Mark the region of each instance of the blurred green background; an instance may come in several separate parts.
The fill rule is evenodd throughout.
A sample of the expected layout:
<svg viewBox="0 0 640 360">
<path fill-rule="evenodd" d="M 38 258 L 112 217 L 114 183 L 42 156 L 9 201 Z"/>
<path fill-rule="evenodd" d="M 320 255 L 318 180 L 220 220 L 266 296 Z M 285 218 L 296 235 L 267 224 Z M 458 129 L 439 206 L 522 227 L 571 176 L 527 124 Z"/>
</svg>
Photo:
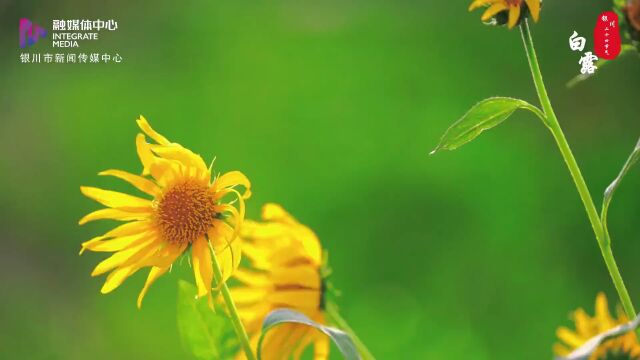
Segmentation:
<svg viewBox="0 0 640 360">
<path fill-rule="evenodd" d="M 113 167 L 135 172 L 142 170 L 135 153 L 136 116 L 143 113 L 160 132 L 216 162 L 218 171 L 243 170 L 253 182 L 254 197 L 248 202 L 248 215 L 255 219 L 263 202 L 277 201 L 315 230 L 330 253 L 334 284 L 344 292 L 339 302 L 344 316 L 379 359 L 549 359 L 557 325 L 569 325 L 568 312 L 581 305 L 592 312 L 595 295 L 601 290 L 616 299 L 582 205 L 549 132 L 530 114 L 523 112 L 458 151 L 427 157 L 445 129 L 474 103 L 492 95 L 514 96 L 537 103 L 518 32 L 482 26 L 479 12 L 467 13 L 468 1 L 219 1 L 215 2 L 44 1 L 0 1 L 0 303 L 0 357 L 10 359 L 165 359 L 190 358 L 179 342 L 176 326 L 177 278 L 190 279 L 187 261 L 153 285 L 141 311 L 134 304 L 145 277 L 139 273 L 107 297 L 98 293 L 104 279 L 88 276 L 103 255 L 90 253 L 78 257 L 79 244 L 112 226 L 105 222 L 78 227 L 78 219 L 99 206 L 79 194 L 80 184 L 127 190 L 120 181 L 96 176 L 96 172 Z M 638 107 L 640 61 L 632 56 L 619 60 L 571 91 L 563 85 L 579 71 L 579 53 L 570 51 L 567 41 L 574 29 L 590 40 L 597 14 L 611 7 L 608 0 L 545 1 L 541 22 L 532 27 L 542 67 L 557 113 L 596 200 L 617 173 L 640 134 Z M 18 18 L 26 17 L 50 29 L 52 19 L 117 19 L 120 29 L 71 51 L 117 52 L 125 58 L 122 64 L 19 64 Z M 611 207 L 610 221 L 614 250 L 631 295 L 640 305 L 639 229 L 640 170 L 627 176 Z M 49 50 L 50 36 L 30 52 Z"/>
</svg>

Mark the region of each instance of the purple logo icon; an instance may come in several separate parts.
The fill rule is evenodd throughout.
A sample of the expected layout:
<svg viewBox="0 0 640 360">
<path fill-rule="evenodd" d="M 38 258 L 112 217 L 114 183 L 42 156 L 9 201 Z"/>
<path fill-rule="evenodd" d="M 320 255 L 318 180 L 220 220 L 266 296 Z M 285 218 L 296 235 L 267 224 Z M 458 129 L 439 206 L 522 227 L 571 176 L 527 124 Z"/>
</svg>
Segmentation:
<svg viewBox="0 0 640 360">
<path fill-rule="evenodd" d="M 21 18 L 19 22 L 19 39 L 20 47 L 24 48 L 28 46 L 32 46 L 41 38 L 45 37 L 47 33 L 45 29 L 36 24 L 33 24 L 29 19 L 25 18 Z"/>
</svg>

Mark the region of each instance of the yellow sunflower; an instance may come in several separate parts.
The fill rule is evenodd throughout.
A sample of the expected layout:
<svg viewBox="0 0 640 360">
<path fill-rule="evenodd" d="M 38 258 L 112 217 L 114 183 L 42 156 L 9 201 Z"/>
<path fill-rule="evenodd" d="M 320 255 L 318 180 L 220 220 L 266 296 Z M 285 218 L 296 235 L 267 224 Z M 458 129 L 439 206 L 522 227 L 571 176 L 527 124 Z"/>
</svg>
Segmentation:
<svg viewBox="0 0 640 360">
<path fill-rule="evenodd" d="M 558 328 L 557 335 L 561 342 L 554 345 L 554 351 L 557 355 L 566 356 L 589 340 L 589 339 L 615 327 L 628 322 L 628 320 L 621 309 L 618 309 L 618 314 L 617 318 L 612 317 L 609 311 L 607 300 L 604 293 L 598 293 L 595 304 L 595 314 L 592 318 L 581 308 L 576 310 L 572 316 L 575 323 L 576 330 L 572 331 L 565 327 Z M 635 332 L 631 331 L 623 335 L 604 342 L 589 358 L 589 360 L 627 359 L 632 360 L 640 359 L 640 346 Z"/>
<path fill-rule="evenodd" d="M 506 22 L 510 30 L 519 23 L 522 18 L 526 17 L 527 13 L 530 13 L 536 22 L 539 20 L 541 4 L 542 0 L 474 0 L 469 7 L 469 11 L 472 11 L 480 7 L 488 6 L 481 19 L 484 21 L 488 21 L 493 18 L 498 19 L 498 23 L 502 24 Z M 502 17 L 504 17 L 505 21 L 501 21 Z"/>
<path fill-rule="evenodd" d="M 262 322 L 266 315 L 277 308 L 287 308 L 301 312 L 318 323 L 325 324 L 324 307 L 324 282 L 321 274 L 322 252 L 319 240 L 311 230 L 298 222 L 280 206 L 275 204 L 266 204 L 262 211 L 262 222 L 246 221 L 241 232 L 243 253 L 250 263 L 250 269 L 239 268 L 234 275 L 242 285 L 231 288 L 231 292 L 237 306 L 241 318 L 251 339 L 252 348 L 256 348 L 260 336 Z M 272 329 L 266 336 L 262 344 L 263 359 L 288 359 L 292 356 L 297 360 L 306 347 L 313 344 L 314 348 L 314 359 L 323 360 L 328 358 L 329 348 L 329 339 L 316 330 L 300 324 L 283 324 Z M 244 354 L 238 354 L 238 359 L 244 359 Z"/>
<path fill-rule="evenodd" d="M 214 248 L 226 280 L 240 262 L 240 244 L 234 241 L 244 218 L 244 200 L 250 196 L 250 181 L 240 172 L 234 171 L 212 178 L 212 171 L 198 155 L 154 131 L 143 116 L 136 121 L 143 133 L 139 133 L 136 138 L 137 152 L 143 166 L 142 177 L 120 170 L 107 170 L 98 174 L 117 177 L 131 184 L 150 198 L 144 198 L 113 191 L 83 186 L 80 192 L 107 207 L 88 214 L 79 221 L 80 225 L 99 219 L 108 219 L 126 222 L 108 232 L 83 243 L 81 251 L 109 252 L 114 254 L 98 264 L 92 272 L 93 277 L 110 271 L 102 288 L 101 293 L 109 293 L 122 284 L 124 280 L 142 268 L 150 267 L 149 275 L 137 301 L 139 307 L 151 284 L 170 269 L 173 262 L 187 250 L 191 248 L 191 260 L 199 297 L 208 296 L 212 305 L 211 288 L 213 273 L 210 250 Z M 244 195 L 234 188 L 242 185 L 245 189 Z M 233 206 L 229 199 L 237 198 L 237 207 Z M 147 137 L 153 139 L 152 143 L 147 142 Z"/>
</svg>

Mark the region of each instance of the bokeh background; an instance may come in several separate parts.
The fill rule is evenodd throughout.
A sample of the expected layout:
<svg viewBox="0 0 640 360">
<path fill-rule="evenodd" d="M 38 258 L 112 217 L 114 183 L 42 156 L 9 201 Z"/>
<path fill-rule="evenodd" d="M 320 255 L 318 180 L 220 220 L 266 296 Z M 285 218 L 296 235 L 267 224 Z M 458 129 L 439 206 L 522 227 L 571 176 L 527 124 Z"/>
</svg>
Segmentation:
<svg viewBox="0 0 640 360">
<path fill-rule="evenodd" d="M 557 325 L 569 325 L 568 313 L 580 305 L 592 313 L 595 294 L 601 290 L 616 299 L 582 205 L 550 135 L 532 114 L 523 112 L 458 151 L 428 157 L 444 130 L 475 102 L 494 95 L 514 96 L 537 103 L 518 32 L 482 26 L 477 13 L 467 13 L 468 1 L 215 1 L 5 1 L 0 7 L 0 359 L 167 359 L 190 358 L 179 342 L 176 326 L 177 279 L 190 277 L 187 261 L 156 283 L 139 311 L 134 302 L 145 276 L 140 272 L 109 296 L 98 293 L 104 278 L 90 278 L 90 271 L 103 256 L 91 252 L 78 257 L 79 244 L 112 225 L 104 222 L 78 227 L 77 219 L 99 206 L 79 194 L 80 184 L 128 190 L 120 181 L 95 175 L 107 168 L 141 171 L 135 152 L 136 117 L 143 113 L 159 131 L 210 159 L 215 156 L 218 171 L 243 170 L 253 182 L 254 196 L 248 203 L 248 216 L 256 218 L 263 202 L 278 201 L 317 232 L 330 254 L 334 284 L 343 291 L 339 302 L 344 316 L 379 359 L 549 359 Z M 579 53 L 570 51 L 567 41 L 574 29 L 591 40 L 596 16 L 611 6 L 604 0 L 545 1 L 541 22 L 533 27 L 541 63 L 555 108 L 597 203 L 639 137 L 638 106 L 640 62 L 636 57 L 621 58 L 575 89 L 567 89 L 564 84 L 579 71 Z M 125 58 L 122 64 L 19 64 L 18 18 L 26 17 L 50 29 L 52 19 L 117 19 L 120 29 L 74 51 L 118 52 Z M 611 207 L 610 221 L 614 250 L 633 299 L 640 305 L 639 228 L 640 170 L 627 176 Z M 50 36 L 30 51 L 48 51 Z"/>
</svg>

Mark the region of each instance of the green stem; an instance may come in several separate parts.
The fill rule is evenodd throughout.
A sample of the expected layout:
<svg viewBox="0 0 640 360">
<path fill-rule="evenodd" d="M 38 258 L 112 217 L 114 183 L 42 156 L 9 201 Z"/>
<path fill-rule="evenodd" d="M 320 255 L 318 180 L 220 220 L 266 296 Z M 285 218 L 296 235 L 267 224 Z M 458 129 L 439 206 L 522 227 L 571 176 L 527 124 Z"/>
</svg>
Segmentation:
<svg viewBox="0 0 640 360">
<path fill-rule="evenodd" d="M 375 360 L 374 356 L 373 356 L 364 343 L 360 340 L 356 334 L 350 327 L 346 321 L 340 315 L 336 305 L 330 302 L 328 302 L 325 309 L 326 313 L 330 319 L 337 327 L 344 331 L 348 333 L 354 342 L 363 360 Z"/>
<path fill-rule="evenodd" d="M 226 304 L 237 336 L 241 344 L 247 359 L 248 360 L 254 360 L 256 359 L 253 353 L 248 336 L 239 316 L 238 311 L 225 281 L 223 281 L 223 276 L 216 254 L 210 241 L 207 239 L 209 245 L 213 267 L 214 277 L 217 285 L 220 289 Z"/>
<path fill-rule="evenodd" d="M 546 118 L 545 122 L 552 134 L 565 161 L 573 179 L 590 221 L 606 265 L 612 280 L 628 318 L 631 319 L 635 318 L 636 313 L 612 252 L 608 235 L 603 226 L 587 186 L 552 107 L 542 76 L 528 23 L 525 19 L 520 26 L 523 40 L 535 86 Z"/>
</svg>

